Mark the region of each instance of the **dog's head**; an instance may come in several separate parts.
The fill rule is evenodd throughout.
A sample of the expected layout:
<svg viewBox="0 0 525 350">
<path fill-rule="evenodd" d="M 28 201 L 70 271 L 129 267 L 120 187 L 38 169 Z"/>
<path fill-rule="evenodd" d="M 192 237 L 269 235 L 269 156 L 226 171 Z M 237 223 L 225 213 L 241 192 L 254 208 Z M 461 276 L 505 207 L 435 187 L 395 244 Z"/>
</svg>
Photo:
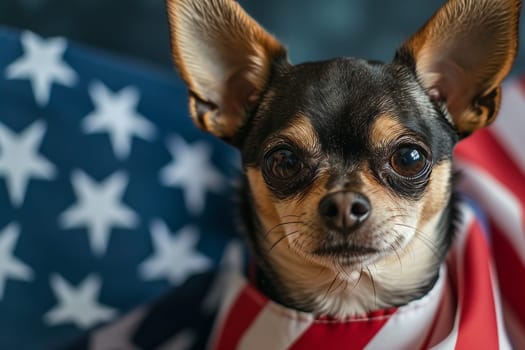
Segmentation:
<svg viewBox="0 0 525 350">
<path fill-rule="evenodd" d="M 491 123 L 497 115 L 501 97 L 501 81 L 508 73 L 517 51 L 519 0 L 449 0 L 428 23 L 398 50 L 392 62 L 383 63 L 351 58 L 340 58 L 328 61 L 293 65 L 287 61 L 285 49 L 274 37 L 267 33 L 232 0 L 167 0 L 174 60 L 190 92 L 190 112 L 197 125 L 240 149 L 248 185 L 250 240 L 261 265 L 281 301 L 304 310 L 341 315 L 404 303 L 421 295 L 433 284 L 451 239 L 451 164 L 453 148 L 458 140 Z"/>
</svg>

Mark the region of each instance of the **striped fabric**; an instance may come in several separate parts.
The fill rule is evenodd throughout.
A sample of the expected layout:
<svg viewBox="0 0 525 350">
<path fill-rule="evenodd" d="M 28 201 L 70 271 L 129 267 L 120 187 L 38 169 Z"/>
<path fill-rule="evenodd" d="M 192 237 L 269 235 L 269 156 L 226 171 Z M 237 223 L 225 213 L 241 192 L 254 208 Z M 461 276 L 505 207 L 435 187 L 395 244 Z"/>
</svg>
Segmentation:
<svg viewBox="0 0 525 350">
<path fill-rule="evenodd" d="M 423 298 L 402 307 L 384 310 L 347 320 L 315 319 L 312 315 L 285 308 L 269 300 L 239 275 L 231 275 L 230 289 L 218 317 L 210 343 L 210 348 L 218 350 L 301 349 L 482 349 L 525 349 L 525 231 L 524 227 L 525 185 L 525 79 L 506 84 L 500 117 L 492 127 L 476 134 L 459 145 L 456 154 L 456 166 L 460 174 L 459 188 L 480 205 L 489 220 L 486 224 L 467 202 L 461 204 L 462 223 L 455 243 L 445 265 L 441 268 L 440 277 L 432 291 Z"/>
<path fill-rule="evenodd" d="M 504 317 L 508 332 L 516 349 L 525 349 L 525 189 L 525 76 L 508 84 L 504 89 L 502 106 L 499 117 L 491 128 L 474 135 L 457 149 L 457 164 L 463 175 L 460 187 L 477 201 L 484 209 L 489 219 L 491 238 L 491 247 L 499 282 Z"/>
</svg>

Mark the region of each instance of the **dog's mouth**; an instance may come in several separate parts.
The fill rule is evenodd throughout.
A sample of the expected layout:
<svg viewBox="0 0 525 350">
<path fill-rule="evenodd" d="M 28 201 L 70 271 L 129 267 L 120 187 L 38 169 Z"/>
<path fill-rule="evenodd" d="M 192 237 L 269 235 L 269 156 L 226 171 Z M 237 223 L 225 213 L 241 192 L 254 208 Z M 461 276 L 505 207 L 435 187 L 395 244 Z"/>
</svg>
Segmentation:
<svg viewBox="0 0 525 350">
<path fill-rule="evenodd" d="M 369 261 L 382 254 L 379 249 L 371 247 L 351 244 L 341 244 L 339 245 L 333 245 L 321 247 L 312 252 L 313 254 L 320 257 L 333 259 L 342 265 L 350 265 L 367 261 Z"/>
</svg>

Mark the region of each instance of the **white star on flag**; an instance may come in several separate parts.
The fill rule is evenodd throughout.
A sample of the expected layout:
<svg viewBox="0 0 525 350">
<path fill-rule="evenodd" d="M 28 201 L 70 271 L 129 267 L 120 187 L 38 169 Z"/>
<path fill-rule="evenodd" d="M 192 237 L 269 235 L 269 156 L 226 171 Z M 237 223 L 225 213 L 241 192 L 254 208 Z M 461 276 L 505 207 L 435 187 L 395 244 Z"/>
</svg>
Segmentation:
<svg viewBox="0 0 525 350">
<path fill-rule="evenodd" d="M 142 263 L 139 267 L 139 273 L 144 280 L 151 280 L 155 279 L 166 278 L 172 285 L 177 286 L 181 284 L 191 275 L 208 270 L 212 265 L 212 260 L 195 249 L 199 239 L 199 235 L 195 227 L 190 226 L 186 226 L 181 229 L 173 236 L 164 222 L 156 218 L 152 223 L 150 227 L 153 242 L 154 254 Z"/>
<path fill-rule="evenodd" d="M 6 69 L 6 77 L 9 79 L 29 79 L 38 105 L 45 106 L 49 101 L 53 82 L 59 84 L 69 87 L 73 87 L 77 80 L 77 74 L 64 62 L 62 58 L 67 46 L 67 41 L 63 38 L 54 38 L 44 39 L 29 31 L 26 31 L 21 34 L 21 43 L 25 54 L 9 65 Z"/>
<path fill-rule="evenodd" d="M 112 227 L 118 227 L 131 229 L 137 227 L 139 220 L 138 215 L 122 203 L 121 199 L 128 183 L 128 178 L 126 174 L 122 172 L 115 173 L 105 180 L 100 183 L 96 183 L 82 171 L 77 170 L 72 173 L 72 182 L 75 193 L 77 197 L 77 203 L 72 206 L 60 215 L 59 220 L 60 226 L 65 229 L 77 227 L 86 227 L 89 235 L 91 247 L 95 255 L 100 256 L 105 253 Z"/>
<path fill-rule="evenodd" d="M 50 310 L 44 316 L 44 321 L 50 325 L 57 325 L 67 323 L 73 323 L 78 327 L 82 329 L 86 329 L 99 323 L 112 320 L 117 314 L 117 310 L 97 302 L 102 284 L 100 278 L 95 275 L 91 275 L 85 278 L 77 287 L 73 287 L 58 274 L 53 274 L 50 279 L 50 284 L 54 294 L 58 300 L 58 304 Z"/>
<path fill-rule="evenodd" d="M 139 100 L 139 93 L 137 89 L 133 87 L 127 87 L 115 93 L 111 92 L 102 82 L 94 82 L 89 88 L 89 93 L 96 109 L 84 119 L 82 125 L 84 132 L 89 133 L 108 132 L 115 156 L 119 159 L 125 159 L 130 155 L 132 138 L 135 136 L 150 141 L 155 137 L 156 130 L 153 124 L 136 111 Z"/>
<path fill-rule="evenodd" d="M 43 157 L 38 154 L 37 150 L 40 146 L 46 130 L 45 124 L 41 121 L 36 121 L 17 136 L 9 129 L 0 123 L 0 177 L 4 175 L 9 195 L 13 204 L 18 207 L 22 205 L 30 178 L 50 180 L 54 178 L 56 174 L 56 170 L 53 164 Z"/>
<path fill-rule="evenodd" d="M 0 233 L 0 300 L 2 300 L 7 279 L 14 279 L 28 281 L 33 280 L 33 272 L 31 268 L 16 258 L 13 254 L 14 249 L 19 236 L 20 230 L 19 226 L 17 224 L 11 223 L 4 228 Z"/>
<path fill-rule="evenodd" d="M 208 190 L 214 192 L 222 192 L 227 182 L 221 174 L 211 163 L 211 149 L 208 144 L 201 142 L 196 142 L 191 145 L 187 144 L 181 137 L 173 136 L 169 141 L 167 146 L 174 160 L 162 169 L 160 175 L 161 183 L 166 186 L 180 187 L 183 192 L 185 203 L 190 214 L 197 215 L 201 214 L 205 206 L 206 193 Z"/>
</svg>

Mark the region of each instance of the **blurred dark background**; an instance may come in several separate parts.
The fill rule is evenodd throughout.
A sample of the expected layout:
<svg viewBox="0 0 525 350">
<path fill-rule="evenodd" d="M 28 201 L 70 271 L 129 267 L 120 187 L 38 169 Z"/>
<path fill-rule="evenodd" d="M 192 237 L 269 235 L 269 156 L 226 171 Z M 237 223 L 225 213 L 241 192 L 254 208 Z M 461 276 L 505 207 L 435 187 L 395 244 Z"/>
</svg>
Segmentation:
<svg viewBox="0 0 525 350">
<path fill-rule="evenodd" d="M 369 0 L 240 0 L 241 5 L 259 22 L 289 47 L 290 58 L 294 63 L 340 56 L 357 56 L 370 59 L 389 60 L 397 47 L 423 24 L 445 0 L 405 0 L 401 1 Z M 163 0 L 0 0 L 0 25 L 30 29 L 44 36 L 63 36 L 76 41 L 122 54 L 134 56 L 164 66 L 170 65 L 167 23 Z M 525 72 L 525 21 L 521 23 L 521 49 L 513 73 Z"/>
</svg>

